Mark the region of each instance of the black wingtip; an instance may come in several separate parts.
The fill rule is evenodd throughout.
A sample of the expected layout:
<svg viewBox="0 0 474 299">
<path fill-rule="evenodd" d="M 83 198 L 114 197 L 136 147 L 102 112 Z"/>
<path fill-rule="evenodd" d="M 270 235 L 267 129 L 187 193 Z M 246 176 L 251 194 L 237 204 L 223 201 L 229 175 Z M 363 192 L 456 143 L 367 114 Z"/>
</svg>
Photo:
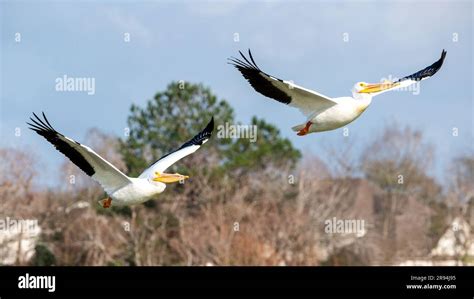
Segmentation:
<svg viewBox="0 0 474 299">
<path fill-rule="evenodd" d="M 32 113 L 34 117 L 30 117 L 29 120 L 30 118 L 31 124 L 30 122 L 26 122 L 26 124 L 30 127 L 28 128 L 36 132 L 43 130 L 43 125 L 40 118 L 33 112 Z M 35 118 L 36 118 L 36 120 L 34 119 Z"/>
<path fill-rule="evenodd" d="M 32 112 L 33 117 L 29 117 L 31 122 L 25 122 L 30 126 L 29 129 L 30 129 L 37 132 L 38 133 L 48 131 L 56 132 L 55 130 L 49 122 L 44 112 L 41 113 L 41 114 L 43 118 L 39 117 L 35 112 Z"/>
<path fill-rule="evenodd" d="M 206 132 L 212 133 L 214 129 L 214 116 L 212 116 L 211 119 L 203 131 Z"/>
<path fill-rule="evenodd" d="M 232 57 L 228 58 L 228 64 L 235 66 L 238 70 L 242 72 L 244 70 L 261 71 L 257 64 L 255 62 L 250 49 L 248 49 L 248 56 L 250 57 L 246 57 L 241 50 L 238 51 L 241 57 L 242 58 L 238 58 Z"/>
<path fill-rule="evenodd" d="M 40 120 L 40 118 L 33 112 L 34 117 L 38 120 Z"/>
<path fill-rule="evenodd" d="M 42 112 L 43 117 L 49 127 L 53 130 L 54 130 L 53 126 L 51 125 L 44 112 Z"/>
<path fill-rule="evenodd" d="M 437 65 L 437 69 L 436 71 L 440 69 L 444 62 L 447 52 L 447 51 L 443 49 L 441 55 L 440 59 L 435 63 Z"/>
<path fill-rule="evenodd" d="M 445 57 L 446 57 L 447 51 L 444 49 L 443 48 L 441 55 L 441 59 L 440 57 L 441 61 L 444 61 Z"/>
<path fill-rule="evenodd" d="M 255 66 L 258 70 L 259 68 L 255 61 L 253 57 L 250 49 L 248 49 L 249 55 L 250 58 L 252 62 Z"/>
</svg>

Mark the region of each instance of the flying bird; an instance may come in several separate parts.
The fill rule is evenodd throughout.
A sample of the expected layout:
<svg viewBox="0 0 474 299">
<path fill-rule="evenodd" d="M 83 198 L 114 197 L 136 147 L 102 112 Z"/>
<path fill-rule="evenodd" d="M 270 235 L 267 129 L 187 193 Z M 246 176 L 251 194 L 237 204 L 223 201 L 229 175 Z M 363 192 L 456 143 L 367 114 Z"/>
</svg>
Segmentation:
<svg viewBox="0 0 474 299">
<path fill-rule="evenodd" d="M 428 78 L 434 75 L 441 67 L 446 56 L 446 51 L 443 50 L 439 59 L 431 65 L 411 75 L 407 76 L 395 81 L 390 81 L 386 80 L 381 83 L 375 83 L 357 82 L 352 89 L 352 97 L 344 97 L 332 98 L 317 92 L 295 84 L 290 81 L 280 79 L 266 73 L 259 68 L 255 62 L 250 49 L 247 57 L 239 51 L 242 59 L 233 57 L 229 58 L 229 63 L 237 68 L 243 76 L 255 90 L 265 96 L 280 102 L 299 109 L 307 119 L 304 123 L 295 126 L 291 129 L 297 132 L 297 135 L 302 136 L 315 132 L 327 131 L 339 128 L 353 121 L 361 115 L 371 103 L 373 97 L 390 90 L 394 90 L 407 87 L 417 82 Z"/>
<path fill-rule="evenodd" d="M 189 178 L 188 176 L 176 173 L 175 174 L 165 173 L 166 169 L 181 159 L 195 152 L 203 144 L 209 140 L 214 128 L 214 118 L 212 117 L 210 121 L 203 130 L 176 150 L 165 155 L 153 163 L 136 178 L 129 177 L 123 173 L 113 165 L 104 159 L 91 149 L 56 131 L 49 122 L 43 112 L 43 120 L 34 113 L 34 118 L 30 118 L 31 123 L 27 122 L 31 129 L 55 146 L 55 148 L 69 158 L 72 162 L 93 179 L 99 183 L 108 195 L 105 199 L 100 200 L 99 203 L 105 208 L 109 208 L 112 204 L 118 206 L 124 206 L 142 203 L 163 192 L 166 188 L 166 184 L 185 180 Z"/>
</svg>

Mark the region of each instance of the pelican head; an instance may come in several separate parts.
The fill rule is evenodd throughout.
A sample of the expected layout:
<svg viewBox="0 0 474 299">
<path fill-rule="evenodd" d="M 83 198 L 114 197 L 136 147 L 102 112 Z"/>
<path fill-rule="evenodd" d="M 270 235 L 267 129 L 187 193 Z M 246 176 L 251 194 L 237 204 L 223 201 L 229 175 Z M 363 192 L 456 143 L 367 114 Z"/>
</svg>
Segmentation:
<svg viewBox="0 0 474 299">
<path fill-rule="evenodd" d="M 364 90 L 368 88 L 371 84 L 364 82 L 357 82 L 352 89 L 352 94 L 353 98 L 360 101 L 360 105 L 362 105 L 360 108 L 360 113 L 362 113 L 372 101 L 373 94 L 364 92 Z"/>
<path fill-rule="evenodd" d="M 359 93 L 365 89 L 369 84 L 365 82 L 358 82 L 354 85 L 353 90 L 353 91 Z"/>
</svg>

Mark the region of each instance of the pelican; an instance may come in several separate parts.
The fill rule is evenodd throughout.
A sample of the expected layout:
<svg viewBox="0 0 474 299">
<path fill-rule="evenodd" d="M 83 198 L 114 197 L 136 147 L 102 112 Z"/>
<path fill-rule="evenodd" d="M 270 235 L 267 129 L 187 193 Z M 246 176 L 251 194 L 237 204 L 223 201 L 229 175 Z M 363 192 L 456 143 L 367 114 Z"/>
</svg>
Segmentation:
<svg viewBox="0 0 474 299">
<path fill-rule="evenodd" d="M 320 93 L 295 84 L 293 82 L 280 79 L 266 73 L 261 70 L 254 61 L 250 49 L 248 52 L 248 58 L 239 51 L 242 59 L 233 57 L 229 58 L 229 63 L 237 68 L 243 76 L 255 90 L 265 96 L 280 102 L 299 109 L 306 118 L 305 123 L 297 125 L 292 128 L 300 137 L 310 133 L 333 130 L 341 127 L 350 123 L 360 116 L 367 108 L 371 103 L 373 97 L 388 91 L 407 87 L 432 76 L 441 68 L 447 52 L 443 50 L 440 58 L 431 65 L 411 75 L 407 76 L 395 81 L 386 80 L 380 83 L 375 83 L 357 82 L 352 89 L 352 97 L 345 97 L 331 98 Z"/>
<path fill-rule="evenodd" d="M 176 173 L 175 174 L 165 173 L 166 169 L 181 159 L 195 152 L 203 144 L 208 141 L 214 128 L 214 121 L 213 117 L 203 130 L 176 150 L 165 155 L 153 163 L 136 178 L 129 177 L 123 173 L 87 146 L 81 144 L 63 135 L 55 130 L 49 122 L 43 112 L 43 120 L 34 113 L 34 118 L 29 117 L 32 123 L 27 122 L 31 129 L 43 137 L 68 158 L 83 171 L 102 186 L 108 197 L 99 201 L 103 208 L 109 208 L 113 205 L 122 206 L 137 204 L 145 202 L 165 190 L 167 184 L 186 180 L 189 176 Z"/>
</svg>

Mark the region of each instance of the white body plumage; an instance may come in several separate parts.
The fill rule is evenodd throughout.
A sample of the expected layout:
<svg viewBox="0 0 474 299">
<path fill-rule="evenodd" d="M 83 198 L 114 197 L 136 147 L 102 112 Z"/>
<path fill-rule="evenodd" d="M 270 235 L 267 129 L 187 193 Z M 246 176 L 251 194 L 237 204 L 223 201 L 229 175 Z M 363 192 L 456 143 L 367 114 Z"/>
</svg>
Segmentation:
<svg viewBox="0 0 474 299">
<path fill-rule="evenodd" d="M 150 199 L 156 195 L 162 193 L 166 188 L 166 184 L 149 179 L 139 178 L 130 178 L 131 182 L 108 195 L 112 198 L 114 206 L 120 206 L 137 204 L 142 203 Z"/>
<path fill-rule="evenodd" d="M 315 125 L 310 126 L 308 133 L 326 131 L 336 129 L 346 125 L 350 123 L 360 116 L 367 108 L 371 102 L 371 96 L 364 99 L 355 99 L 351 97 L 339 97 L 332 100 L 337 103 L 337 104 L 322 111 L 316 111 L 308 117 L 307 122 L 311 122 Z M 305 127 L 306 123 L 291 128 L 295 131 L 299 131 Z"/>
</svg>

